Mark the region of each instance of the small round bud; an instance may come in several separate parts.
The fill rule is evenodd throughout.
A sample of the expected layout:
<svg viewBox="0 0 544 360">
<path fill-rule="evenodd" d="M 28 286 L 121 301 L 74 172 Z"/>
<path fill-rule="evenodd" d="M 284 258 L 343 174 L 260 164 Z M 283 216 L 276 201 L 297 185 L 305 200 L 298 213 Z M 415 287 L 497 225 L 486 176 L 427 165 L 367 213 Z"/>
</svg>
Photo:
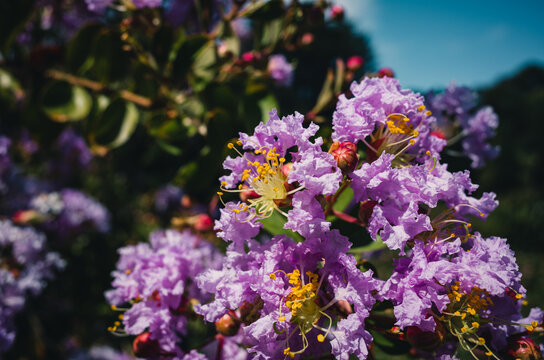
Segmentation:
<svg viewBox="0 0 544 360">
<path fill-rule="evenodd" d="M 156 357 L 160 355 L 160 346 L 158 340 L 154 339 L 151 339 L 151 332 L 144 332 L 136 337 L 133 342 L 133 351 L 135 356 L 141 358 L 152 358 Z"/>
<path fill-rule="evenodd" d="M 300 39 L 301 44 L 306 46 L 311 44 L 313 43 L 315 38 L 313 34 L 308 32 L 302 35 L 301 40 Z"/>
<path fill-rule="evenodd" d="M 530 338 L 518 336 L 513 338 L 509 339 L 504 358 L 506 359 L 537 360 L 542 359 L 542 355 L 538 345 Z"/>
<path fill-rule="evenodd" d="M 329 150 L 329 151 L 333 156 L 337 163 L 339 168 L 345 173 L 349 173 L 353 171 L 356 167 L 358 163 L 359 159 L 357 152 L 357 147 L 354 143 L 350 142 L 344 142 L 340 143 L 335 141 Z"/>
<path fill-rule="evenodd" d="M 344 17 L 345 13 L 344 8 L 340 5 L 333 5 L 330 9 L 330 15 L 332 19 L 338 21 L 342 21 Z"/>
<path fill-rule="evenodd" d="M 238 331 L 240 327 L 240 321 L 236 315 L 234 311 L 229 311 L 228 313 L 222 316 L 219 320 L 215 322 L 216 329 L 218 333 L 227 336 L 234 336 Z"/>
<path fill-rule="evenodd" d="M 385 67 L 386 68 L 381 68 L 378 72 L 378 77 L 382 78 L 385 77 L 389 77 L 393 78 L 394 77 L 394 73 L 392 69 Z"/>
<path fill-rule="evenodd" d="M 213 227 L 213 220 L 209 215 L 205 214 L 201 214 L 197 216 L 195 221 L 194 228 L 199 231 L 207 231 L 212 229 Z"/>
<path fill-rule="evenodd" d="M 354 72 L 357 71 L 361 69 L 364 63 L 364 61 L 362 57 L 360 56 L 351 56 L 351 57 L 347 59 L 346 63 L 347 69 Z"/>
<path fill-rule="evenodd" d="M 440 139 L 446 139 L 446 136 L 443 131 L 439 130 L 435 130 L 429 133 L 430 136 L 433 136 Z"/>
</svg>

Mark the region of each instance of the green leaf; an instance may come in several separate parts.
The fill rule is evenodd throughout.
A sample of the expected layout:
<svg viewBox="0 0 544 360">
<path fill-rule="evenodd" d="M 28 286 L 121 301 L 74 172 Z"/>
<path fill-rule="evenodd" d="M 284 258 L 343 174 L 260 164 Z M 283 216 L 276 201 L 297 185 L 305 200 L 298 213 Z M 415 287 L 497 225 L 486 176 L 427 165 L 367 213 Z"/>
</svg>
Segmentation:
<svg viewBox="0 0 544 360">
<path fill-rule="evenodd" d="M 279 113 L 279 105 L 277 100 L 274 95 L 270 93 L 266 96 L 262 98 L 258 101 L 258 105 L 261 110 L 261 120 L 265 123 L 268 121 L 269 117 L 269 112 L 273 110 L 273 109 L 277 109 Z"/>
<path fill-rule="evenodd" d="M 88 44 L 93 44 L 94 40 L 99 34 L 103 27 L 100 23 L 90 23 L 81 27 L 73 37 L 68 45 L 66 53 L 66 59 L 67 67 L 73 72 L 82 72 L 91 67 L 95 57 L 91 57 L 93 47 Z"/>
<path fill-rule="evenodd" d="M 93 122 L 92 127 L 92 132 L 89 137 L 92 145 L 92 150 L 100 154 L 104 154 L 114 148 L 121 146 L 128 140 L 135 130 L 138 123 L 139 114 L 137 107 L 132 103 L 124 101 L 120 99 L 116 99 L 105 109 L 104 113 Z"/>
<path fill-rule="evenodd" d="M 123 50 L 124 43 L 121 41 L 119 33 L 110 31 L 104 31 L 95 38 L 92 56 L 94 59 L 92 66 L 92 70 L 97 79 L 98 79 L 102 82 L 107 83 L 118 79 L 122 79 L 128 72 L 130 68 L 130 59 L 128 53 Z"/>
<path fill-rule="evenodd" d="M 174 44 L 173 51 L 170 55 L 170 59 L 174 58 L 173 62 L 172 75 L 174 81 L 180 81 L 185 79 L 193 64 L 199 51 L 210 41 L 208 37 L 203 35 L 193 35 L 185 37 L 183 33 L 179 33 L 177 42 Z M 177 53 L 173 54 L 178 47 Z"/>
<path fill-rule="evenodd" d="M 193 63 L 191 75 L 192 81 L 191 81 L 193 89 L 198 92 L 204 89 L 206 85 L 214 79 L 216 72 L 215 66 L 216 62 L 216 54 L 214 42 L 210 40 L 197 52 Z"/>
<path fill-rule="evenodd" d="M 279 18 L 266 23 L 263 28 L 262 36 L 261 41 L 261 45 L 266 47 L 271 46 L 269 47 L 274 47 L 279 40 L 281 36 L 284 25 L 284 22 L 282 18 Z"/>
<path fill-rule="evenodd" d="M 404 341 L 389 338 L 377 331 L 370 330 L 373 337 L 373 343 L 377 346 L 383 351 L 387 353 L 387 354 L 396 355 L 404 354 L 409 352 L 411 348 L 410 344 Z"/>
<path fill-rule="evenodd" d="M 341 212 L 345 212 L 344 211 L 349 204 L 353 198 L 353 190 L 351 187 L 347 187 L 340 195 L 337 199 L 333 207 L 335 211 L 336 210 Z"/>
<path fill-rule="evenodd" d="M 92 98 L 86 90 L 78 86 L 72 86 L 67 83 L 58 81 L 51 83 L 44 91 L 42 97 L 42 109 L 50 119 L 58 122 L 77 121 L 84 119 L 90 113 L 92 106 Z"/>
<path fill-rule="evenodd" d="M 25 94 L 18 80 L 13 77 L 11 73 L 1 68 L 0 69 L 0 98 L 5 99 L 10 103 L 13 103 L 17 101 L 22 100 Z"/>
<path fill-rule="evenodd" d="M 8 53 L 8 49 L 14 39 L 19 31 L 23 30 L 25 23 L 32 13 L 34 9 L 34 0 L 19 0 L 15 1 L 11 0 L 0 1 L 0 47 L 4 53 L 4 55 Z"/>
<path fill-rule="evenodd" d="M 369 244 L 364 246 L 353 248 L 349 250 L 349 253 L 356 254 L 362 254 L 375 251 L 380 250 L 387 248 L 387 247 L 383 242 L 379 234 L 377 234 L 377 240 L 372 242 Z"/>
<path fill-rule="evenodd" d="M 267 1 L 261 0 L 263 1 L 257 1 L 249 4 L 241 14 L 241 16 L 247 17 L 254 20 L 268 20 L 280 17 L 284 14 L 283 3 L 281 0 L 275 0 Z"/>
<path fill-rule="evenodd" d="M 297 233 L 294 232 L 288 229 L 284 229 L 284 225 L 286 222 L 286 218 L 282 215 L 275 211 L 270 217 L 260 220 L 263 225 L 265 230 L 267 230 L 270 234 L 275 235 L 283 234 L 288 236 L 295 241 L 300 242 L 304 241 L 303 237 Z"/>
</svg>

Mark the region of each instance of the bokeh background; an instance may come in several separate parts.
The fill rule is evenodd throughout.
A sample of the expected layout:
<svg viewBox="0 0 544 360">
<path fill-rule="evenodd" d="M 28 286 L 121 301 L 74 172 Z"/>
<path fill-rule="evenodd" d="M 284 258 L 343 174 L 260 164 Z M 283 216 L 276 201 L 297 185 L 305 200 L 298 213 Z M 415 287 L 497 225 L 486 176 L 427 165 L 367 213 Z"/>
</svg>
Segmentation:
<svg viewBox="0 0 544 360">
<path fill-rule="evenodd" d="M 114 337 L 106 329 L 116 320 L 102 294 L 109 289 L 119 247 L 144 241 L 153 229 L 172 226 L 194 228 L 197 215 L 217 217 L 217 200 L 214 196 L 227 142 L 241 131 L 251 131 L 273 106 L 283 115 L 297 111 L 322 124 L 330 123 L 336 94 L 346 90 L 350 81 L 385 67 L 391 68 L 403 86 L 423 92 L 443 89 L 451 82 L 472 87 L 479 95 L 479 105 L 491 105 L 501 121 L 492 143 L 501 146 L 500 155 L 481 169 L 470 170 L 481 191 L 496 191 L 500 206 L 488 219 L 473 226 L 485 235 L 506 237 L 516 251 L 531 305 L 544 304 L 544 185 L 544 150 L 541 139 L 544 129 L 544 3 L 540 1 L 415 1 L 337 0 L 345 9 L 344 19 L 333 19 L 322 1 L 302 3 L 293 12 L 281 1 L 269 1 L 246 16 L 251 21 L 217 28 L 218 15 L 211 10 L 195 25 L 194 16 L 169 18 L 173 6 L 167 1 L 158 9 L 124 13 L 110 10 L 100 13 L 89 11 L 82 0 L 24 0 L 0 2 L 0 133 L 13 138 L 12 159 L 26 177 L 46 181 L 52 189 L 79 188 L 103 204 L 110 214 L 110 232 L 80 232 L 67 242 L 50 241 L 50 247 L 67 259 L 67 265 L 38 297 L 31 297 L 16 319 L 17 336 L 13 346 L 3 359 L 62 359 L 98 343 L 126 349 L 131 343 L 126 339 Z M 69 177 L 51 171 L 43 164 L 63 158 L 57 138 L 68 128 L 77 133 L 92 152 L 92 162 Z M 273 82 L 267 68 L 268 57 L 281 52 L 295 67 L 292 83 L 287 88 Z M 447 160 L 452 170 L 469 169 L 469 160 L 450 156 Z M 15 212 L 7 195 L 3 194 L 2 218 L 12 218 Z M 359 55 L 364 64 L 353 70 L 345 69 L 346 60 Z M 219 42 L 226 44 L 226 53 L 207 56 Z M 28 151 L 23 139 L 31 139 L 40 150 Z M 217 1 L 204 1 L 213 8 Z"/>
</svg>

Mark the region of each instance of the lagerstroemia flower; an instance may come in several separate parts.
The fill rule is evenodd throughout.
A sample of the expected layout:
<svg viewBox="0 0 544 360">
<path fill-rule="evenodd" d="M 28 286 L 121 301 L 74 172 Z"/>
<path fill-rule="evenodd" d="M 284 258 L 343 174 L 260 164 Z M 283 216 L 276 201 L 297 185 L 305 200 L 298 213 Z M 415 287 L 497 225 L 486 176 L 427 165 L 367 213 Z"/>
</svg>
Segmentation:
<svg viewBox="0 0 544 360">
<path fill-rule="evenodd" d="M 122 248 L 118 251 L 121 256 L 117 265 L 117 270 L 113 272 L 114 280 L 112 284 L 114 289 L 106 292 L 106 297 L 113 306 L 121 309 L 125 303 L 133 304 L 122 316 L 123 328 L 114 325 L 110 330 L 114 332 L 125 332 L 134 336 L 149 330 L 152 339 L 159 342 L 161 351 L 171 357 L 184 355 L 178 347 L 181 340 L 178 336 L 186 333 L 187 312 L 194 301 L 206 301 L 210 298 L 200 290 L 192 280 L 205 269 L 213 269 L 219 267 L 222 257 L 212 245 L 187 231 L 182 233 L 172 230 L 154 232 L 150 236 L 150 242 Z"/>
<path fill-rule="evenodd" d="M 401 249 L 401 254 L 407 242 L 419 233 L 435 229 L 443 223 L 434 222 L 430 215 L 422 210 L 422 206 L 432 209 L 436 207 L 439 201 L 443 202 L 451 210 L 456 222 L 467 224 L 467 215 L 471 214 L 479 218 L 486 217 L 497 205 L 494 193 L 484 193 L 480 199 L 475 198 L 469 195 L 478 188 L 470 180 L 468 172 L 449 173 L 445 165 L 437 165 L 429 169 L 429 164 L 423 164 L 400 168 L 392 167 L 394 155 L 385 153 L 378 159 L 371 163 L 364 163 L 361 168 L 350 174 L 352 181 L 351 185 L 354 191 L 354 199 L 358 201 L 372 201 L 376 203 L 369 220 L 368 229 L 371 236 L 376 239 L 378 234 L 387 246 L 391 249 Z"/>
<path fill-rule="evenodd" d="M 353 97 L 348 98 L 344 95 L 340 95 L 333 117 L 333 132 L 332 137 L 334 141 L 365 142 L 368 148 L 368 154 L 370 158 L 377 158 L 384 152 L 394 154 L 399 165 L 404 165 L 410 163 L 415 159 L 422 161 L 428 156 L 438 158 L 438 154 L 445 145 L 445 141 L 429 135 L 431 127 L 435 120 L 425 106 L 423 97 L 407 89 L 402 89 L 396 79 L 388 77 L 381 78 L 365 78 L 359 83 L 353 82 L 350 87 Z"/>
<path fill-rule="evenodd" d="M 81 232 L 87 229 L 91 229 L 103 233 L 109 231 L 110 223 L 110 215 L 107 209 L 103 205 L 80 191 L 71 189 L 64 189 L 59 192 L 47 193 L 43 193 L 35 197 L 31 201 L 31 209 L 37 212 L 46 219 L 44 226 L 47 230 L 57 233 L 61 238 L 65 238 Z"/>
<path fill-rule="evenodd" d="M 467 87 L 459 87 L 453 82 L 441 93 L 437 93 L 431 92 L 426 95 L 426 100 L 430 108 L 436 116 L 438 121 L 435 125 L 434 131 L 449 139 L 462 139 L 462 148 L 464 153 L 472 162 L 471 167 L 478 168 L 484 165 L 486 161 L 493 159 L 497 156 L 499 147 L 490 145 L 487 141 L 495 135 L 495 131 L 498 125 L 498 117 L 493 111 L 491 107 L 484 107 L 476 112 L 476 106 L 477 94 Z"/>
<path fill-rule="evenodd" d="M 397 325 L 402 327 L 415 326 L 427 331 L 433 331 L 437 322 L 443 323 L 447 330 L 457 337 L 461 346 L 466 349 L 480 346 L 487 352 L 493 352 L 481 333 L 486 333 L 492 344 L 499 344 L 493 340 L 506 338 L 507 334 L 501 325 L 521 318 L 520 313 L 521 299 L 525 291 L 520 283 L 521 275 L 518 270 L 514 255 L 504 239 L 493 237 L 485 239 L 478 233 L 474 233 L 462 247 L 459 237 L 454 241 L 416 241 L 410 255 L 395 262 L 395 272 L 380 291 L 380 296 L 393 302 Z"/>
<path fill-rule="evenodd" d="M 297 358 L 331 352 L 339 359 L 348 359 L 350 353 L 365 359 L 372 336 L 364 329 L 364 321 L 374 303 L 373 292 L 377 289 L 378 281 L 372 278 L 370 271 L 364 273 L 358 269 L 354 258 L 346 253 L 350 245 L 349 241 L 334 230 L 309 239 L 302 243 L 296 243 L 284 236 L 277 236 L 265 244 L 249 241 L 249 252 L 238 252 L 231 246 L 222 269 L 206 271 L 196 279 L 202 288 L 215 294 L 212 303 L 196 307 L 196 311 L 204 316 L 207 321 L 214 321 L 230 310 L 251 305 L 256 310 L 257 318 L 246 321 L 243 328 L 249 348 L 255 359 Z M 343 316 L 337 316 L 341 303 L 345 312 Z"/>
<path fill-rule="evenodd" d="M 65 263 L 57 253 L 47 251 L 46 247 L 45 236 L 29 227 L 17 227 L 8 221 L 0 221 L 0 333 L 0 353 L 6 351 L 11 345 L 15 337 L 14 317 L 24 306 L 27 294 L 38 295 L 46 285 L 46 280 L 53 279 L 55 270 L 64 268 Z"/>
<path fill-rule="evenodd" d="M 320 137 L 311 142 L 310 138 L 318 131 L 318 126 L 312 123 L 307 127 L 303 126 L 304 116 L 298 113 L 280 119 L 275 110 L 270 113 L 270 119 L 266 124 L 262 123 L 257 126 L 252 136 L 241 133 L 236 145 L 248 151 L 244 153 L 231 143 L 229 147 L 237 152 L 239 156 L 234 158 L 228 157 L 224 163 L 224 168 L 232 172 L 220 178 L 221 186 L 220 197 L 226 192 L 239 192 L 250 195 L 246 203 L 237 204 L 233 202 L 225 204 L 225 208 L 235 214 L 230 216 L 222 210 L 222 217 L 216 224 L 215 230 L 222 230 L 219 234 L 224 240 L 237 242 L 246 239 L 235 235 L 235 231 L 225 231 L 225 227 L 252 229 L 259 225 L 248 225 L 243 223 L 253 222 L 257 219 L 269 217 L 275 210 L 287 215 L 279 207 L 284 203 L 289 203 L 293 194 L 293 214 L 308 209 L 300 209 L 301 198 L 312 198 L 316 195 L 332 195 L 337 190 L 342 176 L 332 155 L 321 150 L 323 141 Z M 306 235 L 309 230 L 306 224 L 291 220 L 291 215 L 287 227 Z M 319 218 L 324 221 L 322 210 Z M 311 202 L 315 207 L 317 202 Z M 233 217 L 236 222 L 230 222 Z M 226 215 L 228 220 L 223 219 Z"/>
<path fill-rule="evenodd" d="M 285 56 L 279 54 L 270 56 L 268 64 L 267 69 L 271 77 L 275 83 L 281 86 L 290 86 L 293 80 L 293 66 L 286 60 Z"/>
</svg>

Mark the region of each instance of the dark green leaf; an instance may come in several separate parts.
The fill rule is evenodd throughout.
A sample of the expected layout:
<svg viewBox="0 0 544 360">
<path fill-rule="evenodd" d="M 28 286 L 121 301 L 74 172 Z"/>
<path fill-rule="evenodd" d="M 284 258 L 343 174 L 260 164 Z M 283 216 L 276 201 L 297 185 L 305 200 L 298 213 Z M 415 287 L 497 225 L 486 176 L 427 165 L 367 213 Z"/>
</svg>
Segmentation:
<svg viewBox="0 0 544 360">
<path fill-rule="evenodd" d="M 265 219 L 259 220 L 263 225 L 265 230 L 267 231 L 272 235 L 276 235 L 283 234 L 288 236 L 294 240 L 298 242 L 304 241 L 303 237 L 297 233 L 283 227 L 286 222 L 286 218 L 275 210 L 272 215 Z"/>
<path fill-rule="evenodd" d="M 121 146 L 129 139 L 138 124 L 139 114 L 137 107 L 132 103 L 126 102 L 120 99 L 116 99 L 106 109 L 102 115 L 93 121 L 90 135 L 89 136 L 94 150 L 99 153 L 105 153 L 111 149 Z"/>
<path fill-rule="evenodd" d="M 84 119 L 90 113 L 92 106 L 92 98 L 85 89 L 77 86 L 72 86 L 64 82 L 52 82 L 44 91 L 42 97 L 42 110 L 46 113 L 48 117 L 57 122 L 78 121 Z"/>
<path fill-rule="evenodd" d="M 66 58 L 67 67 L 73 72 L 83 72 L 91 66 L 94 59 L 91 55 L 93 47 L 88 45 L 92 44 L 101 31 L 103 27 L 100 23 L 90 23 L 81 27 L 71 40 L 67 47 Z"/>
</svg>

